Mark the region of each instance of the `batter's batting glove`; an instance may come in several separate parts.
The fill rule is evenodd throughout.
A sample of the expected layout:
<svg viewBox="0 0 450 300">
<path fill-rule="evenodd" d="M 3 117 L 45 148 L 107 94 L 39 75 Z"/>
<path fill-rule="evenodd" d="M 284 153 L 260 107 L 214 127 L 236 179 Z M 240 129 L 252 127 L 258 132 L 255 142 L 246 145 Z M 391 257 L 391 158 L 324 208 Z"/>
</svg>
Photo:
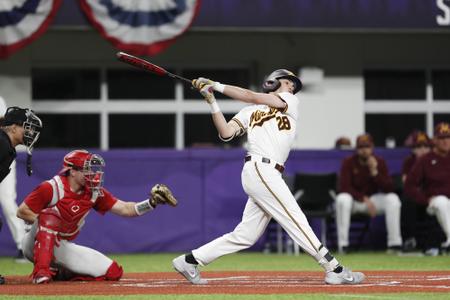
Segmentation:
<svg viewBox="0 0 450 300">
<path fill-rule="evenodd" d="M 150 200 L 149 198 L 150 204 L 154 207 L 155 207 L 159 204 L 169 204 L 169 205 L 174 207 L 176 206 L 178 202 L 175 198 L 170 190 L 166 185 L 162 184 L 155 184 L 157 185 L 153 186 L 150 192 Z"/>
<path fill-rule="evenodd" d="M 215 82 L 209 79 L 201 77 L 198 78 L 193 80 L 192 79 L 192 84 L 196 89 L 201 90 L 201 88 L 205 85 L 214 85 Z"/>
<path fill-rule="evenodd" d="M 199 77 L 198 79 L 194 79 L 192 82 L 192 84 L 196 89 L 201 90 L 204 86 L 205 85 L 211 85 L 213 89 L 213 90 L 218 92 L 223 93 L 224 91 L 225 86 L 219 82 L 208 79 L 207 78 Z"/>
<path fill-rule="evenodd" d="M 208 103 L 209 104 L 211 104 L 217 101 L 216 100 L 213 90 L 213 87 L 210 85 L 204 85 L 200 90 L 200 92 L 205 99 Z"/>
</svg>

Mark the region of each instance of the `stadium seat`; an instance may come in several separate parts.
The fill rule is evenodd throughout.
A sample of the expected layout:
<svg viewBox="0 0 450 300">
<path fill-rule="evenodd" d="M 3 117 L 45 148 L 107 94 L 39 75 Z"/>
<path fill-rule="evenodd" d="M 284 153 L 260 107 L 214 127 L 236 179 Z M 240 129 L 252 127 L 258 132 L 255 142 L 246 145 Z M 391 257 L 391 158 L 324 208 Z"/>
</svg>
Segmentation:
<svg viewBox="0 0 450 300">
<path fill-rule="evenodd" d="M 327 245 L 327 222 L 334 217 L 334 200 L 336 193 L 336 187 L 337 177 L 336 173 L 314 174 L 299 173 L 295 175 L 294 187 L 295 191 L 294 196 L 308 219 L 311 218 L 319 218 L 321 221 L 321 228 L 320 239 L 323 245 Z"/>
</svg>

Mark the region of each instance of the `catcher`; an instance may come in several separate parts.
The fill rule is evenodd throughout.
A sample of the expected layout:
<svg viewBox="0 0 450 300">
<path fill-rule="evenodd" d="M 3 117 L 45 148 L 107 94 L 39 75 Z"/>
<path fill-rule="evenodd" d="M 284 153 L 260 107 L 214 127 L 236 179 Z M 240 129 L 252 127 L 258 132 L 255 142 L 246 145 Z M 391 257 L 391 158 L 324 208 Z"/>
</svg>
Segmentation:
<svg viewBox="0 0 450 300">
<path fill-rule="evenodd" d="M 91 153 L 85 150 L 74 150 L 64 157 L 63 168 L 58 175 L 42 183 L 32 192 L 25 199 L 18 209 L 17 216 L 27 223 L 32 224 L 31 229 L 25 236 L 23 243 L 24 256 L 34 263 L 34 268 L 31 276 L 32 282 L 38 284 L 47 283 L 53 280 L 119 280 L 123 273 L 122 267 L 116 262 L 96 250 L 73 243 L 81 228 L 87 215 L 92 208 L 103 215 L 108 211 L 121 216 L 130 217 L 140 216 L 154 209 L 159 204 L 177 205 L 177 201 L 167 186 L 158 183 L 151 189 L 150 198 L 138 203 L 123 201 L 115 197 L 103 187 L 103 169 L 105 165 L 103 158 L 99 155 Z"/>
</svg>

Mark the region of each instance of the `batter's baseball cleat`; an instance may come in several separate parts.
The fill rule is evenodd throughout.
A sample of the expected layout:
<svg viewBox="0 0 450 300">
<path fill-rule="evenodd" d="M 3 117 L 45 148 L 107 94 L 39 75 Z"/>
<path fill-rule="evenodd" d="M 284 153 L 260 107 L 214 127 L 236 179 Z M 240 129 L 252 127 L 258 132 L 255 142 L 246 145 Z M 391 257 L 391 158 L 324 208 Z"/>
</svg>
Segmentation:
<svg viewBox="0 0 450 300">
<path fill-rule="evenodd" d="M 185 260 L 185 256 L 184 254 L 172 260 L 173 267 L 177 272 L 184 276 L 187 280 L 193 284 L 199 285 L 202 284 L 208 284 L 207 280 L 201 278 L 201 277 L 200 273 L 198 269 L 198 265 L 187 263 Z"/>
<path fill-rule="evenodd" d="M 343 272 L 338 273 L 332 272 L 327 272 L 325 278 L 325 283 L 333 285 L 358 284 L 364 281 L 365 277 L 364 273 L 358 272 L 352 272 L 351 270 L 344 267 L 342 271 Z"/>
</svg>

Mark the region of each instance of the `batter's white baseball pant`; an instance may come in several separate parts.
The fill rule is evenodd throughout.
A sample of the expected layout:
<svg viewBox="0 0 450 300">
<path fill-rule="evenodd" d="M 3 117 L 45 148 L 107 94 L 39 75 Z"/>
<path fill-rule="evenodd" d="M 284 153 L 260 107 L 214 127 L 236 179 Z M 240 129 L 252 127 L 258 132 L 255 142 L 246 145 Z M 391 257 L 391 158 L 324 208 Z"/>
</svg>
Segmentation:
<svg viewBox="0 0 450 300">
<path fill-rule="evenodd" d="M 12 235 L 14 242 L 16 243 L 17 249 L 21 250 L 21 243 L 25 234 L 24 222 L 16 216 L 18 206 L 16 202 L 16 165 L 15 160 L 11 166 L 11 171 L 0 184 L 0 203 L 7 223 Z"/>
<path fill-rule="evenodd" d="M 427 208 L 427 212 L 428 214 L 436 217 L 446 236 L 446 240 L 444 243 L 445 246 L 450 246 L 450 199 L 445 196 L 433 196 L 430 201 Z"/>
<path fill-rule="evenodd" d="M 224 255 L 234 253 L 252 246 L 260 237 L 263 233 L 272 217 L 278 222 L 294 241 L 317 260 L 318 249 L 322 245 L 311 228 L 305 216 L 288 187 L 282 178 L 281 173 L 275 169 L 272 165 L 253 161 L 249 161 L 244 166 L 241 177 L 244 190 L 249 197 L 246 204 L 241 221 L 233 231 L 222 236 L 192 251 L 193 255 L 200 264 L 204 266 Z"/>
<path fill-rule="evenodd" d="M 402 246 L 402 241 L 400 229 L 400 223 L 401 203 L 399 197 L 394 193 L 383 194 L 383 193 L 371 195 L 370 199 L 374 204 L 378 216 L 384 213 L 387 233 L 387 246 Z M 336 222 L 338 238 L 338 247 L 341 251 L 343 247 L 349 246 L 349 232 L 351 219 L 351 215 L 357 213 L 363 213 L 368 214 L 368 208 L 366 204 L 355 200 L 353 198 L 349 193 L 339 193 L 336 198 Z"/>
<path fill-rule="evenodd" d="M 78 274 L 86 275 L 96 277 L 102 276 L 106 274 L 108 269 L 113 262 L 112 260 L 103 254 L 93 249 L 87 247 L 81 246 L 69 241 L 63 240 L 58 242 L 59 246 L 54 246 L 54 255 L 55 259 L 54 262 L 57 266 L 61 266 L 68 270 Z M 32 226 L 30 231 L 26 233 L 23 242 L 23 248 L 24 256 L 33 263 L 33 252 L 35 237 L 37 230 L 37 222 Z"/>
</svg>

